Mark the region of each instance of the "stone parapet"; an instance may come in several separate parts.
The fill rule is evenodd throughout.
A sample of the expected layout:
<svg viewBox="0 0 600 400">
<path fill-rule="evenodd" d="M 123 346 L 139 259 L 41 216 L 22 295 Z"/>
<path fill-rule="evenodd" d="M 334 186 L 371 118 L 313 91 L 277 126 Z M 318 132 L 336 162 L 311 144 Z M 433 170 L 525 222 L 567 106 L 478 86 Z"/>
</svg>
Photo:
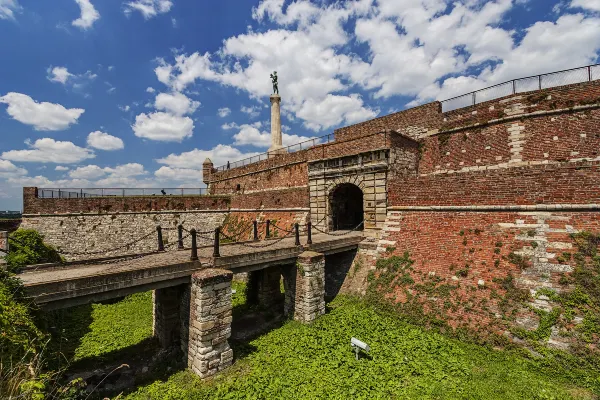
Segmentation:
<svg viewBox="0 0 600 400">
<path fill-rule="evenodd" d="M 325 290 L 324 286 L 325 282 L 325 259 L 324 254 L 310 251 L 305 251 L 298 256 L 297 266 L 296 289 L 294 319 L 301 322 L 308 323 L 312 322 L 320 315 L 325 314 Z"/>
<path fill-rule="evenodd" d="M 191 370 L 202 378 L 207 378 L 230 366 L 233 361 L 233 350 L 229 347 L 228 339 L 231 335 L 232 309 L 231 290 L 232 272 L 220 269 L 205 269 L 192 275 L 190 306 L 190 317 L 188 355 L 188 366 Z"/>
</svg>

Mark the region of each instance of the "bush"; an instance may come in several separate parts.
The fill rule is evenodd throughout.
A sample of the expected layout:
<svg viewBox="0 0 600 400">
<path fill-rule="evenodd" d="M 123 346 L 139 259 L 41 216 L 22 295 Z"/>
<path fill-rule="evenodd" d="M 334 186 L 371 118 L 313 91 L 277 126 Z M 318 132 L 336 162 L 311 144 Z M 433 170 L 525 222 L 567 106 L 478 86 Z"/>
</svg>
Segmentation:
<svg viewBox="0 0 600 400">
<path fill-rule="evenodd" d="M 17 272 L 25 266 L 34 264 L 54 262 L 60 262 L 61 258 L 56 249 L 52 246 L 44 243 L 43 238 L 37 231 L 30 229 L 18 229 L 9 236 L 10 251 L 5 257 L 8 266 L 8 270 L 12 272 Z"/>
</svg>

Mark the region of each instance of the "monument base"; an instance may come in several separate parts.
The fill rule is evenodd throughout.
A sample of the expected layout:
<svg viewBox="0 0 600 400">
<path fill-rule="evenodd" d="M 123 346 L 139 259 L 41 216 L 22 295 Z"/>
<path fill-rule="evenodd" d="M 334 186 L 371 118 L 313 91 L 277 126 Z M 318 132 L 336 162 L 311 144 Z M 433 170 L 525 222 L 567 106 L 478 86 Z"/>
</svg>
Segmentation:
<svg viewBox="0 0 600 400">
<path fill-rule="evenodd" d="M 278 155 L 285 154 L 287 153 L 287 149 L 281 146 L 272 146 L 272 147 L 268 149 L 267 154 L 268 152 L 268 157 L 270 158 L 274 157 Z"/>
</svg>

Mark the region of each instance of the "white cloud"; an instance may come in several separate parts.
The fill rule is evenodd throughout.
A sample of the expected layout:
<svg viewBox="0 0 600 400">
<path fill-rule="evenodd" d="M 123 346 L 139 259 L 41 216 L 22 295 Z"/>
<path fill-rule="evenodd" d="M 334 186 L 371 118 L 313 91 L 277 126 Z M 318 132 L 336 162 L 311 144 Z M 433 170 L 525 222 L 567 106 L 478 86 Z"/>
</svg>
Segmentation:
<svg viewBox="0 0 600 400">
<path fill-rule="evenodd" d="M 106 171 L 102 168 L 96 165 L 88 165 L 83 167 L 79 167 L 69 172 L 69 177 L 77 179 L 96 179 L 102 177 L 106 175 Z"/>
<path fill-rule="evenodd" d="M 94 131 L 89 134 L 87 138 L 87 142 L 88 146 L 92 147 L 97 149 L 110 151 L 111 150 L 116 150 L 123 149 L 124 145 L 123 140 L 119 138 L 103 132 L 98 131 Z"/>
<path fill-rule="evenodd" d="M 94 7 L 89 0 L 74 0 L 79 5 L 81 12 L 81 16 L 72 22 L 72 25 L 84 30 L 91 28 L 94 22 L 100 18 L 100 14 L 98 12 Z"/>
<path fill-rule="evenodd" d="M 202 170 L 198 170 L 189 168 L 174 168 L 166 166 L 163 166 L 156 170 L 154 174 L 158 179 L 171 181 L 200 182 L 202 179 Z"/>
<path fill-rule="evenodd" d="M 126 112 L 130 110 L 130 106 L 128 105 L 124 105 L 126 106 L 118 106 L 118 108 L 122 111 Z"/>
<path fill-rule="evenodd" d="M 135 123 L 132 127 L 136 136 L 152 140 L 163 141 L 173 141 L 180 142 L 184 139 L 192 136 L 194 127 L 194 124 L 191 118 L 169 114 L 164 112 L 155 112 L 150 114 L 141 113 L 137 116 Z"/>
<path fill-rule="evenodd" d="M 71 125 L 77 123 L 78 118 L 83 114 L 85 110 L 77 108 L 68 109 L 61 105 L 47 102 L 38 103 L 30 97 L 20 93 L 10 92 L 0 98 L 0 103 L 8 104 L 7 113 L 14 119 L 25 124 L 32 125 L 37 131 L 50 130 L 54 131 L 67 129 Z"/>
<path fill-rule="evenodd" d="M 14 19 L 14 13 L 22 11 L 17 0 L 0 0 L 0 19 Z"/>
<path fill-rule="evenodd" d="M 37 140 L 32 144 L 26 141 L 30 148 L 29 150 L 13 150 L 2 153 L 2 158 L 8 160 L 22 162 L 35 162 L 46 163 L 50 162 L 55 163 L 66 164 L 77 163 L 90 158 L 94 158 L 96 154 L 91 150 L 77 146 L 71 142 L 65 141 L 56 141 L 50 138 L 43 138 Z"/>
<path fill-rule="evenodd" d="M 576 8 L 577 7 L 585 9 L 592 11 L 595 11 L 600 12 L 600 0 L 573 0 L 571 3 L 570 7 Z"/>
<path fill-rule="evenodd" d="M 7 160 L 0 159 L 0 177 L 5 179 L 15 177 L 27 175 L 27 170 L 16 166 L 11 162 Z"/>
<path fill-rule="evenodd" d="M 145 20 L 155 17 L 156 15 L 165 13 L 169 12 L 173 4 L 171 0 L 137 0 L 124 3 L 125 11 L 126 15 L 128 15 L 133 11 L 139 11 L 143 16 Z"/>
<path fill-rule="evenodd" d="M 69 177 L 76 180 L 83 180 L 88 181 L 91 186 L 103 187 L 110 186 L 130 186 L 134 187 L 145 182 L 136 179 L 140 176 L 146 175 L 147 173 L 142 165 L 138 163 L 129 163 L 122 165 L 118 165 L 114 168 L 110 167 L 100 167 L 96 165 L 90 165 L 79 167 L 69 172 Z"/>
<path fill-rule="evenodd" d="M 271 136 L 269 132 L 264 131 L 262 132 L 257 129 L 261 126 L 252 126 L 254 125 L 242 124 L 244 125 L 234 127 L 241 130 L 233 136 L 234 140 L 234 144 L 239 146 L 246 145 L 267 148 L 271 146 Z M 283 133 L 282 137 L 283 147 L 313 139 L 309 137 L 294 135 Z"/>
<path fill-rule="evenodd" d="M 66 67 L 49 67 L 48 70 L 48 78 L 50 81 L 57 82 L 62 84 L 66 84 L 67 80 L 73 75 L 69 73 Z"/>
<path fill-rule="evenodd" d="M 260 115 L 261 108 L 258 106 L 249 106 L 251 107 L 242 106 L 240 110 L 245 113 L 247 114 L 252 118 L 254 118 Z"/>
<path fill-rule="evenodd" d="M 243 153 L 239 150 L 229 145 L 224 145 L 220 144 L 209 150 L 201 150 L 197 149 L 179 154 L 171 154 L 166 157 L 156 160 L 158 163 L 166 165 L 172 168 L 194 169 L 201 170 L 202 168 L 202 164 L 206 158 L 210 158 L 215 166 L 219 166 L 226 163 L 228 161 L 238 160 L 260 154 L 255 152 L 247 153 Z"/>
<path fill-rule="evenodd" d="M 219 108 L 218 111 L 218 116 L 222 118 L 226 117 L 227 116 L 231 113 L 231 109 L 227 107 L 223 107 L 225 108 Z"/>
<path fill-rule="evenodd" d="M 68 171 L 69 169 L 68 167 L 62 166 L 58 165 L 60 166 L 56 166 L 55 169 L 57 171 Z"/>
<path fill-rule="evenodd" d="M 155 103 L 155 108 L 159 110 L 163 110 L 171 113 L 175 115 L 180 116 L 187 114 L 192 113 L 200 106 L 200 102 L 191 100 L 183 94 L 178 92 L 174 92 L 172 93 L 160 93 L 156 96 Z"/>
<path fill-rule="evenodd" d="M 155 91 L 156 90 L 152 87 L 147 87 L 146 90 L 147 93 L 154 93 Z"/>
</svg>

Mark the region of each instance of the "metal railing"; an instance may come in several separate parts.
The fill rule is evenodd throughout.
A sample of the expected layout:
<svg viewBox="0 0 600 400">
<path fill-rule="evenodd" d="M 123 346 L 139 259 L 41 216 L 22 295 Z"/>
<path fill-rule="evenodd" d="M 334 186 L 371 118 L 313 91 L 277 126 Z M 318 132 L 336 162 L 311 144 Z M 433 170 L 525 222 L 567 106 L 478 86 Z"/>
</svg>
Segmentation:
<svg viewBox="0 0 600 400">
<path fill-rule="evenodd" d="M 442 107 L 442 112 L 446 112 L 466 107 L 507 96 L 530 91 L 541 90 L 571 84 L 587 82 L 600 79 L 600 63 L 588 66 L 571 69 L 516 79 L 485 88 L 472 92 L 441 101 Z"/>
<path fill-rule="evenodd" d="M 84 198 L 107 197 L 121 197 L 144 196 L 193 196 L 213 194 L 208 192 L 207 188 L 38 188 L 38 198 Z"/>
<path fill-rule="evenodd" d="M 282 148 L 288 153 L 292 153 L 297 151 L 304 150 L 317 145 L 332 142 L 334 139 L 334 133 L 325 135 L 294 144 Z M 228 162 L 226 164 L 216 168 L 216 172 L 225 171 L 232 168 L 239 167 L 263 160 L 269 159 L 269 152 L 266 152 L 234 162 Z"/>
</svg>

